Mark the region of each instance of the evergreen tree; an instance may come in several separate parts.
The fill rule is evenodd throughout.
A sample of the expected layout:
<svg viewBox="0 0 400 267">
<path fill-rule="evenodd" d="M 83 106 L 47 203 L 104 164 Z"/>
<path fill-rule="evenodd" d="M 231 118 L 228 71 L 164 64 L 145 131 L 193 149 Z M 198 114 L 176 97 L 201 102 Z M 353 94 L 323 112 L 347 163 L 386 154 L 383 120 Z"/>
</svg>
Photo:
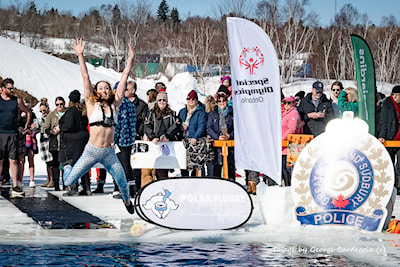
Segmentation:
<svg viewBox="0 0 400 267">
<path fill-rule="evenodd" d="M 112 11 L 112 16 L 111 25 L 114 26 L 120 25 L 119 24 L 121 20 L 121 13 L 120 9 L 118 5 L 115 5 Z"/>
<path fill-rule="evenodd" d="M 177 9 L 177 8 L 173 7 L 175 8 L 172 8 L 170 16 L 171 16 L 171 19 L 173 24 L 173 28 L 174 32 L 178 32 L 179 30 L 180 19 L 179 18 L 179 13 Z"/>
<path fill-rule="evenodd" d="M 157 13 L 157 17 L 158 19 L 163 21 L 164 22 L 168 19 L 169 7 L 166 1 L 167 0 L 162 0 L 158 8 Z"/>
</svg>

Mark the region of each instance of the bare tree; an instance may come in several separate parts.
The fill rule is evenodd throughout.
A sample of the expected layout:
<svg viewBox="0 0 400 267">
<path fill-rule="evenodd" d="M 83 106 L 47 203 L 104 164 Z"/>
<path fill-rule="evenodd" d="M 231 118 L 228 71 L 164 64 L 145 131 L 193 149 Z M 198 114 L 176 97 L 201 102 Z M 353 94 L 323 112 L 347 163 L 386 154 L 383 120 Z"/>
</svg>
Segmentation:
<svg viewBox="0 0 400 267">
<path fill-rule="evenodd" d="M 276 40 L 278 35 L 277 34 L 278 29 L 282 22 L 281 15 L 279 9 L 278 0 L 263 0 L 257 4 L 257 6 L 255 14 L 260 26 L 268 35 L 272 40 Z"/>
<path fill-rule="evenodd" d="M 377 48 L 375 60 L 377 64 L 377 79 L 383 82 L 397 82 L 397 75 L 400 56 L 400 31 L 397 25 L 397 21 L 395 17 L 391 16 L 392 17 L 384 17 L 382 21 L 382 31 L 374 39 L 374 43 Z"/>
<path fill-rule="evenodd" d="M 279 40 L 275 43 L 279 55 L 281 59 L 281 80 L 285 82 L 292 81 L 295 71 L 297 63 L 296 62 L 300 55 L 306 52 L 308 47 L 314 38 L 315 32 L 313 28 L 304 25 L 306 18 L 305 5 L 308 5 L 308 0 L 286 0 L 286 4 L 282 7 L 282 15 L 287 19 L 284 25 L 278 30 Z"/>
<path fill-rule="evenodd" d="M 204 20 L 197 24 L 193 24 L 189 26 L 189 32 L 193 33 L 190 37 L 190 45 L 191 49 L 189 57 L 192 63 L 196 68 L 196 72 L 202 79 L 203 75 L 203 72 L 209 63 L 210 58 L 214 49 L 211 44 L 215 35 L 216 31 L 213 25 Z M 202 69 L 202 72 L 198 72 L 197 68 L 199 65 Z"/>
<path fill-rule="evenodd" d="M 335 36 L 337 32 L 337 30 L 336 28 L 332 28 L 330 33 L 331 35 L 328 43 L 324 43 L 323 45 L 324 57 L 324 64 L 326 77 L 329 81 L 330 77 L 329 60 L 332 48 L 333 45 L 335 40 Z"/>
<path fill-rule="evenodd" d="M 246 0 L 220 0 L 212 12 L 213 16 L 217 19 L 219 19 L 225 16 L 231 16 L 247 18 L 251 16 L 253 13 L 254 7 L 253 7 L 251 2 Z"/>
</svg>

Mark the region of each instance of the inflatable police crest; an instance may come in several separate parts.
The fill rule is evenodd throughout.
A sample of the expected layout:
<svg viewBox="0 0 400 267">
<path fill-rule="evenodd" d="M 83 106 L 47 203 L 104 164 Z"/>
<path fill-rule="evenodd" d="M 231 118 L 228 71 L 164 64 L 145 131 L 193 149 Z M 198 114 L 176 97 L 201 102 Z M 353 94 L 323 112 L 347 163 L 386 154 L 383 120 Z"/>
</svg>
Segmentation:
<svg viewBox="0 0 400 267">
<path fill-rule="evenodd" d="M 385 208 L 392 194 L 394 182 L 394 171 L 391 159 L 386 149 L 375 137 L 368 133 L 368 125 L 363 121 L 354 117 L 352 112 L 345 112 L 343 119 L 332 120 L 326 127 L 326 132 L 318 136 L 303 149 L 293 169 L 292 182 L 292 193 L 295 206 L 295 217 L 303 224 L 319 226 L 336 225 L 354 227 L 369 231 L 381 231 L 388 213 Z"/>
</svg>

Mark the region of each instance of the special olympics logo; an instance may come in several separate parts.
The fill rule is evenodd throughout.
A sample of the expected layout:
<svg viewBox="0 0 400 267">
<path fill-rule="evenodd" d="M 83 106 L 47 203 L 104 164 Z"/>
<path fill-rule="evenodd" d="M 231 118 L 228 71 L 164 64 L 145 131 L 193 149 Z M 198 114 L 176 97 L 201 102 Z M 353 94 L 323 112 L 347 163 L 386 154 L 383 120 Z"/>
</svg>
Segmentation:
<svg viewBox="0 0 400 267">
<path fill-rule="evenodd" d="M 244 70 L 249 70 L 250 75 L 254 75 L 256 70 L 257 69 L 258 69 L 264 65 L 264 56 L 260 49 L 257 47 L 253 47 L 251 48 L 244 48 L 239 58 L 239 65 L 240 67 L 246 69 Z"/>
</svg>

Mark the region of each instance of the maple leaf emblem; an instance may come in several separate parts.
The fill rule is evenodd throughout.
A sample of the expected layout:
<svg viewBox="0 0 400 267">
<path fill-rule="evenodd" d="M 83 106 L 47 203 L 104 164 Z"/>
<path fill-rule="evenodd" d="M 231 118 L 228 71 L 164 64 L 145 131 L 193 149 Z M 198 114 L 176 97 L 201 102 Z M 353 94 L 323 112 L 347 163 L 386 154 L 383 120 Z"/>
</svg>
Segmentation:
<svg viewBox="0 0 400 267">
<path fill-rule="evenodd" d="M 337 208 L 342 209 L 340 208 L 344 208 L 349 204 L 349 200 L 347 199 L 343 199 L 344 197 L 341 193 L 338 197 L 338 199 L 334 199 L 332 200 L 332 204 Z"/>
</svg>

